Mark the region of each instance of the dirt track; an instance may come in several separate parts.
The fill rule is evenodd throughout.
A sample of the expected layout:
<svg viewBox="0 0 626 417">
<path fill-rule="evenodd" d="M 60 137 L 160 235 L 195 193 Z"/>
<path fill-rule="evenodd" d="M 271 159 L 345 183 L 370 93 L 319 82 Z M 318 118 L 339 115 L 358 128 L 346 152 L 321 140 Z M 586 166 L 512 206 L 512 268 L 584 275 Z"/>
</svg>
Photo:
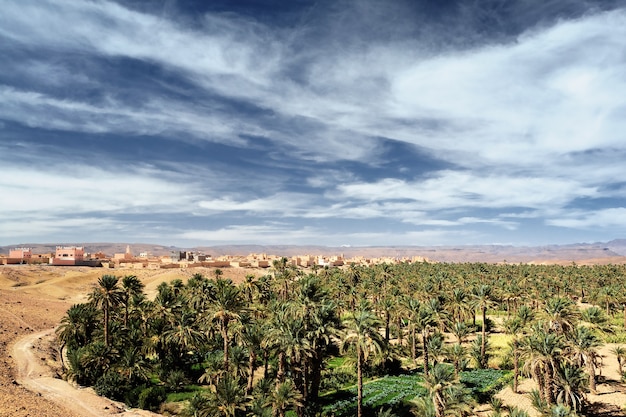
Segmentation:
<svg viewBox="0 0 626 417">
<path fill-rule="evenodd" d="M 12 353 L 17 366 L 17 382 L 29 390 L 40 394 L 45 398 L 50 400 L 67 409 L 75 412 L 82 416 L 97 417 L 115 416 L 124 417 L 157 416 L 159 415 L 142 410 L 125 410 L 124 405 L 96 395 L 92 389 L 77 388 L 60 379 L 53 377 L 51 370 L 37 354 L 37 343 L 43 341 L 43 346 L 47 345 L 47 339 L 54 338 L 54 331 L 49 329 L 22 337 L 13 346 Z"/>
<path fill-rule="evenodd" d="M 131 274 L 137 275 L 145 283 L 148 294 L 153 294 L 160 282 L 168 282 L 176 278 L 186 279 L 194 273 L 199 272 L 211 277 L 211 270 L 199 271 L 167 270 L 145 271 L 123 270 L 105 270 L 97 268 L 73 267 L 21 266 L 0 266 L 0 417 L 57 417 L 112 416 L 128 417 L 133 416 L 154 416 L 158 415 L 140 410 L 125 411 L 122 405 L 96 396 L 91 389 L 78 389 L 55 377 L 57 364 L 52 359 L 45 339 L 52 336 L 55 328 L 71 305 L 85 301 L 89 292 L 102 274 L 108 273 L 120 276 Z M 245 275 L 245 270 L 225 269 L 224 276 L 239 282 Z"/>
</svg>

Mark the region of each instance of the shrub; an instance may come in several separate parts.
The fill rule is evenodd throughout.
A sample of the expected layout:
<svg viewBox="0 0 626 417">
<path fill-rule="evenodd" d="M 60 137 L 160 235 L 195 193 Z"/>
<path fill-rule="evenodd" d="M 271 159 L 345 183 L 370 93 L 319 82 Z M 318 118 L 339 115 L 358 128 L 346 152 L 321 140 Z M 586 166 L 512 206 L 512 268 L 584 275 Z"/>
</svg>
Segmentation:
<svg viewBox="0 0 626 417">
<path fill-rule="evenodd" d="M 98 379 L 95 384 L 94 387 L 96 394 L 118 401 L 124 400 L 125 394 L 129 389 L 127 382 L 119 373 L 113 371 L 109 371 Z"/>
<path fill-rule="evenodd" d="M 160 405 L 165 401 L 166 397 L 166 391 L 164 387 L 160 386 L 154 386 L 143 389 L 138 397 L 138 406 L 143 409 L 151 411 L 157 411 Z"/>
</svg>

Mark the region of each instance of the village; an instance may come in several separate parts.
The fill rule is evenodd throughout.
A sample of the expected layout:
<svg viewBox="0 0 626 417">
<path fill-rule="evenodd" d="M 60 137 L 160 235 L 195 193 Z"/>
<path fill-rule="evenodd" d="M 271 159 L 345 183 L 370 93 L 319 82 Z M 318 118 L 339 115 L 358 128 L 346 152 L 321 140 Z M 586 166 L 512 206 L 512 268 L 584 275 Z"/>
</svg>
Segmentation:
<svg viewBox="0 0 626 417">
<path fill-rule="evenodd" d="M 214 256 L 198 252 L 188 251 L 172 251 L 169 255 L 155 256 L 148 252 L 141 252 L 136 256 L 128 244 L 124 253 L 106 254 L 102 252 L 91 253 L 86 251 L 84 246 L 57 246 L 55 252 L 43 253 L 33 253 L 32 249 L 27 247 L 12 248 L 7 256 L 0 254 L 0 265 L 41 264 L 56 266 L 85 266 L 109 268 L 146 269 L 209 267 L 218 268 L 270 268 L 275 261 L 284 259 L 282 255 L 255 254 Z M 429 260 L 421 256 L 405 257 L 384 257 L 368 258 L 361 256 L 345 258 L 343 254 L 329 256 L 325 255 L 298 255 L 287 258 L 287 265 L 297 268 L 308 268 L 312 269 L 328 267 L 340 267 L 346 265 L 355 265 L 366 266 L 387 263 L 387 264 L 421 262 L 425 262 Z"/>
</svg>

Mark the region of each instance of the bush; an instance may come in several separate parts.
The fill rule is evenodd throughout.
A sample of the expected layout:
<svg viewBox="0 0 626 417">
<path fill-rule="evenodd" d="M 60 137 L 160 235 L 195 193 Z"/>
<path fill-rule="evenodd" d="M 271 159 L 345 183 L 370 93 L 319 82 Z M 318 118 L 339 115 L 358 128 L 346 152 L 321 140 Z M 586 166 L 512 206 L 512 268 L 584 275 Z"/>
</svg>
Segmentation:
<svg viewBox="0 0 626 417">
<path fill-rule="evenodd" d="M 143 389 L 140 393 L 138 397 L 138 406 L 143 409 L 151 411 L 157 411 L 159 407 L 165 400 L 167 396 L 165 388 L 161 386 L 154 386 Z"/>
<path fill-rule="evenodd" d="M 129 389 L 127 382 L 121 375 L 113 371 L 109 371 L 99 378 L 94 385 L 94 390 L 98 395 L 118 401 L 123 401 L 125 397 L 125 394 Z"/>
</svg>

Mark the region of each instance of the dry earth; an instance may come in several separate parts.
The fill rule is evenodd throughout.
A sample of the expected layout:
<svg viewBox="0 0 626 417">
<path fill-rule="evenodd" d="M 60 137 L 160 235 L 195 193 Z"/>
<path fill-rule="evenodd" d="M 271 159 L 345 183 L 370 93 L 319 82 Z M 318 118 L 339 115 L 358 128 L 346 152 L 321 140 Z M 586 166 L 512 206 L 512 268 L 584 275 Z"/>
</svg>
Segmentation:
<svg viewBox="0 0 626 417">
<path fill-rule="evenodd" d="M 616 345 L 608 344 L 599 349 L 602 360 L 601 376 L 598 378 L 601 382 L 597 384 L 597 395 L 587 394 L 587 399 L 591 404 L 590 408 L 593 410 L 594 416 L 603 417 L 617 417 L 626 415 L 626 385 L 620 381 L 620 376 L 618 372 L 618 363 L 615 355 L 611 353 L 611 349 Z M 525 379 L 520 382 L 517 394 L 513 393 L 511 387 L 507 387 L 497 395 L 503 402 L 506 406 L 515 406 L 521 409 L 527 410 L 532 417 L 540 415 L 531 405 L 531 401 L 528 395 L 533 389 L 537 389 L 537 386 L 532 379 Z"/>
<path fill-rule="evenodd" d="M 51 346 L 55 328 L 69 307 L 73 304 L 85 301 L 88 294 L 102 274 L 107 273 L 123 276 L 134 274 L 143 280 L 148 295 L 153 296 L 159 283 L 179 278 L 185 281 L 196 272 L 213 277 L 213 270 L 204 268 L 156 270 L 108 270 L 99 268 L 32 266 L 0 266 L 0 417 L 24 417 L 28 416 L 51 417 L 113 416 L 124 417 L 157 415 L 141 410 L 126 410 L 123 404 L 111 401 L 95 395 L 91 389 L 72 386 L 58 378 L 60 366 L 57 353 Z M 600 350 L 603 357 L 602 383 L 598 384 L 598 395 L 588 395 L 588 400 L 595 405 L 596 416 L 613 417 L 626 415 L 626 385 L 620 382 L 616 358 L 610 351 L 612 346 L 605 346 Z M 526 379 L 520 385 L 519 394 L 514 394 L 508 387 L 499 394 L 505 405 L 516 406 L 529 411 L 532 416 L 536 416 L 527 395 L 534 387 L 532 380 Z M 231 268 L 223 268 L 223 276 L 240 283 L 247 274 L 263 275 L 265 271 Z M 486 409 L 478 415 L 486 416 L 490 414 Z"/>
</svg>

